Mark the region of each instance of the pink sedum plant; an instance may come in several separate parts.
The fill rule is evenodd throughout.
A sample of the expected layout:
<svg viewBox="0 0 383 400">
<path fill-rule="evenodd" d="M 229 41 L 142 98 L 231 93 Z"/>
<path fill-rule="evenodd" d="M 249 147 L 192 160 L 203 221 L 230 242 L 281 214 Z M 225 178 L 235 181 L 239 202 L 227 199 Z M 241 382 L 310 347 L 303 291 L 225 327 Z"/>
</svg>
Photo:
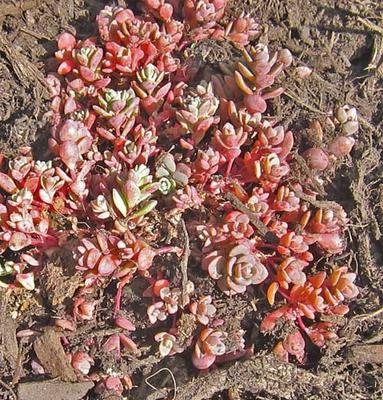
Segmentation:
<svg viewBox="0 0 383 400">
<path fill-rule="evenodd" d="M 128 8 L 107 5 L 97 16 L 98 35 L 81 41 L 68 32 L 60 34 L 55 58 L 57 69 L 46 77 L 52 99 L 50 151 L 52 157 L 47 161 L 35 160 L 29 148 L 21 148 L 19 156 L 0 164 L 0 286 L 9 290 L 19 287 L 35 291 L 35 281 L 47 259 L 61 247 L 68 247 L 72 253 L 75 268 L 82 277 L 81 287 L 75 293 L 71 310 L 55 322 L 59 329 L 74 331 L 78 325 L 94 321 L 100 311 L 99 291 L 109 287 L 116 292 L 110 321 L 119 329 L 103 342 L 102 349 L 120 360 L 128 354 L 140 354 L 140 347 L 135 343 L 137 323 L 132 321 L 124 300 L 126 286 L 139 276 L 146 284 L 146 324 L 153 324 L 154 338 L 161 358 L 185 352 L 197 369 L 208 369 L 218 360 L 233 360 L 252 351 L 241 328 L 233 335 L 241 338 L 239 351 L 231 351 L 227 345 L 224 316 L 219 318 L 216 306 L 220 296 L 265 296 L 273 309 L 265 313 L 259 330 L 266 334 L 286 322 L 294 326 L 275 346 L 274 353 L 285 362 L 292 358 L 303 364 L 307 340 L 320 347 L 336 337 L 336 326 L 329 322 L 317 322 L 319 315 L 345 315 L 348 311 L 347 301 L 357 297 L 356 275 L 348 267 L 321 263 L 313 270 L 320 257 L 342 253 L 345 248 L 344 233 L 348 218 L 340 206 L 329 209 L 314 207 L 319 194 L 313 189 L 321 179 L 321 173 L 332 167 L 337 159 L 347 156 L 354 146 L 359 125 L 357 111 L 349 106 L 338 107 L 325 121 L 337 133 L 329 144 L 323 144 L 323 131 L 318 120 L 312 124 L 318 136 L 318 146 L 303 151 L 303 157 L 313 175 L 300 181 L 290 173 L 294 157 L 294 133 L 270 119 L 269 101 L 283 94 L 282 78 L 294 59 L 287 49 L 269 50 L 268 46 L 254 40 L 263 32 L 257 20 L 243 14 L 228 22 L 222 23 L 227 0 L 141 0 L 139 4 L 140 16 Z M 173 280 L 164 255 L 181 260 L 184 251 L 174 245 L 158 246 L 158 236 L 151 237 L 146 229 L 163 213 L 169 221 L 186 218 L 193 258 L 215 288 L 210 294 L 188 281 L 180 284 Z M 97 381 L 97 392 L 110 391 L 119 396 L 134 385 L 129 376 L 115 371 L 92 372 L 97 364 L 86 349 L 72 351 L 69 337 L 64 340 L 71 364 L 81 376 Z M 242 50 L 242 56 L 222 66 L 221 72 L 205 68 L 189 59 L 191 44 L 205 40 L 230 42 Z M 181 321 L 188 317 L 194 327 L 187 340 L 182 336 Z M 64 224 L 56 223 L 57 214 L 66 219 Z M 255 217 L 267 232 L 261 233 Z M 227 198 L 236 198 L 246 209 Z"/>
</svg>

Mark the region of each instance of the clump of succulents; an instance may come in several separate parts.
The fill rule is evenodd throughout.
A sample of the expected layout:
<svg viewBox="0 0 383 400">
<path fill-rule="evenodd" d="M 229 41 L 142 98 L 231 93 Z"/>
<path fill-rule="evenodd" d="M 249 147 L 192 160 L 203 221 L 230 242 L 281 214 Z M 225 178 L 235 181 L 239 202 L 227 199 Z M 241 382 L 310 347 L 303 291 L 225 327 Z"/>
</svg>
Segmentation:
<svg viewBox="0 0 383 400">
<path fill-rule="evenodd" d="M 11 290 L 17 287 L 35 290 L 35 280 L 46 259 L 60 247 L 69 246 L 84 282 L 73 298 L 72 317 L 58 319 L 55 324 L 65 330 L 75 330 L 77 324 L 96 319 L 99 301 L 96 288 L 115 284 L 116 296 L 112 319 L 120 331 L 106 339 L 102 348 L 120 358 L 140 351 L 130 334 L 136 327 L 124 314 L 123 289 L 139 276 L 148 284 L 142 296 L 149 299 L 145 309 L 148 321 L 157 332 L 154 336 L 161 358 L 185 352 L 197 369 L 207 369 L 218 360 L 239 358 L 247 348 L 242 329 L 236 333 L 241 343 L 239 352 L 230 352 L 222 318 L 217 318 L 217 299 L 222 291 L 227 296 L 264 295 L 273 309 L 265 315 L 259 330 L 264 333 L 272 331 L 280 322 L 289 321 L 295 327 L 275 345 L 274 352 L 286 362 L 291 355 L 303 363 L 307 339 L 320 347 L 336 337 L 335 324 L 317 321 L 320 315 L 344 315 L 349 311 L 345 302 L 357 297 L 356 276 L 348 267 L 332 264 L 313 270 L 319 253 L 328 256 L 341 253 L 345 248 L 344 233 L 348 218 L 341 207 L 325 208 L 313 206 L 318 195 L 311 185 L 337 158 L 349 155 L 356 139 L 358 117 L 355 109 L 348 106 L 339 107 L 325 121 L 337 134 L 327 148 L 322 142 L 323 132 L 319 123 L 314 124 L 321 145 L 306 150 L 302 155 L 313 172 L 312 177 L 299 181 L 290 174 L 294 142 L 294 134 L 265 116 L 269 100 L 284 93 L 281 78 L 293 60 L 290 52 L 284 48 L 271 53 L 267 45 L 253 42 L 262 29 L 251 16 L 243 15 L 222 26 L 227 0 L 188 0 L 184 1 L 145 0 L 140 2 L 144 15 L 136 15 L 128 8 L 107 5 L 97 17 L 99 36 L 81 41 L 66 32 L 58 37 L 57 71 L 47 78 L 52 97 L 52 136 L 48 142 L 53 157 L 48 161 L 35 161 L 29 149 L 21 149 L 20 155 L 2 166 L 0 174 L 0 286 Z M 154 259 L 172 251 L 181 261 L 182 251 L 176 246 L 157 247 L 142 234 L 155 215 L 164 209 L 169 216 L 190 218 L 188 211 L 201 216 L 187 226 L 197 263 L 218 289 L 205 294 L 190 281 L 180 284 L 171 281 L 169 272 Z M 222 65 L 213 74 L 187 61 L 185 50 L 196 40 L 232 41 L 243 50 L 239 61 Z M 71 353 L 69 337 L 66 346 L 71 364 L 82 375 L 97 381 L 97 391 L 109 390 L 119 395 L 134 385 L 128 375 L 107 370 L 91 375 L 95 362 L 86 350 Z M 181 318 L 189 318 L 193 330 L 186 341 L 181 334 Z M 68 219 L 66 225 L 57 224 L 54 217 L 57 213 Z M 206 220 L 206 210 L 213 216 Z M 11 251 L 12 261 L 5 259 Z M 208 79 L 198 81 L 198 75 Z"/>
</svg>

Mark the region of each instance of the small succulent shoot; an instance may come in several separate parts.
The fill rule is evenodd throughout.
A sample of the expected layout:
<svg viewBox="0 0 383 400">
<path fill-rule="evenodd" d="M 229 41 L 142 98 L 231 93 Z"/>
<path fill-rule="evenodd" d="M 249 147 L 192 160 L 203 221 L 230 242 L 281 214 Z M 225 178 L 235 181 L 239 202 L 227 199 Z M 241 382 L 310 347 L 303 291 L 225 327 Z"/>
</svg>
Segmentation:
<svg viewBox="0 0 383 400">
<path fill-rule="evenodd" d="M 152 324 L 154 324 L 158 321 L 165 321 L 167 318 L 169 314 L 166 306 L 164 302 L 163 301 L 159 301 L 147 307 L 147 313 L 149 320 Z"/>
<path fill-rule="evenodd" d="M 110 205 L 117 211 L 117 215 L 120 215 L 125 218 L 137 218 L 145 215 L 154 209 L 157 203 L 155 200 L 149 200 L 153 193 L 159 190 L 160 184 L 157 182 L 152 182 L 152 177 L 149 168 L 141 164 L 132 169 L 128 172 L 126 180 L 125 180 L 120 177 L 116 178 L 120 188 L 113 188 L 111 193 L 112 197 L 112 202 Z M 102 215 L 106 215 L 104 200 L 105 199 L 101 198 L 94 203 L 93 204 L 93 209 L 97 211 L 97 207 L 101 206 L 100 210 Z"/>
<path fill-rule="evenodd" d="M 191 313 L 196 317 L 197 321 L 203 325 L 207 325 L 216 312 L 216 307 L 212 303 L 212 297 L 208 295 L 202 297 L 198 300 L 190 304 L 189 308 Z"/>
<path fill-rule="evenodd" d="M 154 339 L 159 343 L 159 352 L 161 357 L 164 357 L 173 355 L 177 353 L 181 353 L 183 350 L 179 345 L 177 342 L 177 338 L 173 335 L 169 333 L 165 332 L 160 332 L 155 335 Z"/>
<path fill-rule="evenodd" d="M 340 107 L 335 110 L 335 117 L 338 123 L 340 124 L 342 133 L 348 136 L 355 134 L 359 128 L 358 115 L 356 109 L 347 105 Z"/>
<path fill-rule="evenodd" d="M 78 351 L 73 354 L 71 354 L 71 364 L 74 369 L 78 371 L 83 375 L 88 375 L 92 366 L 94 362 L 93 358 L 88 354 L 84 352 Z"/>
<path fill-rule="evenodd" d="M 1 189 L 7 193 L 9 194 L 13 194 L 17 192 L 18 189 L 16 184 L 15 183 L 12 178 L 5 174 L 1 172 L 0 173 L 0 189 Z"/>
<path fill-rule="evenodd" d="M 193 141 L 197 145 L 202 141 L 211 125 L 218 121 L 219 117 L 215 116 L 219 106 L 219 101 L 217 97 L 215 97 L 211 83 L 203 82 L 197 86 L 195 90 L 190 92 L 190 93 L 183 101 L 184 108 L 176 113 L 176 117 L 178 121 L 184 129 L 192 134 Z"/>
<path fill-rule="evenodd" d="M 108 120 L 109 123 L 114 129 L 119 130 L 121 126 L 125 125 L 127 121 L 135 117 L 138 111 L 139 100 L 136 96 L 133 89 L 123 90 L 105 89 L 104 94 L 98 96 L 98 105 L 94 105 L 93 108 L 96 113 Z"/>
<path fill-rule="evenodd" d="M 115 318 L 115 325 L 118 327 L 128 331 L 135 331 L 136 329 L 135 325 L 128 319 L 120 315 Z"/>
<path fill-rule="evenodd" d="M 245 292 L 248 285 L 262 283 L 268 277 L 268 271 L 255 254 L 254 255 L 248 245 L 239 243 L 227 250 L 215 251 L 210 253 L 203 259 L 202 268 L 207 271 L 212 279 L 217 280 L 218 285 L 223 292 L 228 295 L 232 295 Z"/>
<path fill-rule="evenodd" d="M 192 356 L 192 360 L 193 364 L 196 368 L 201 370 L 208 369 L 215 361 L 217 356 L 220 356 L 226 353 L 226 348 L 223 340 L 225 336 L 223 332 L 215 330 L 211 328 L 204 328 L 200 333 L 196 343 L 194 349 Z"/>
<path fill-rule="evenodd" d="M 233 125 L 229 123 L 227 123 L 223 126 L 222 131 L 218 130 L 214 133 L 213 144 L 216 149 L 217 149 L 227 162 L 226 176 L 230 176 L 231 169 L 234 161 L 241 153 L 241 147 L 245 142 L 247 138 L 247 133 L 243 131 L 242 127 L 236 130 Z"/>
<path fill-rule="evenodd" d="M 16 280 L 20 285 L 26 289 L 31 291 L 35 289 L 35 285 L 34 274 L 31 272 L 27 273 L 20 273 L 16 274 Z"/>
<path fill-rule="evenodd" d="M 190 173 L 190 169 L 184 164 L 176 164 L 173 157 L 170 153 L 165 153 L 164 155 L 160 156 L 156 164 L 156 170 L 155 177 L 160 180 L 158 181 L 160 185 L 159 190 L 162 194 L 167 195 L 175 191 L 177 187 L 183 187 L 187 185 L 189 179 Z"/>
<path fill-rule="evenodd" d="M 159 180 L 159 190 L 163 195 L 167 195 L 173 191 L 174 191 L 175 187 L 176 186 L 174 181 L 167 178 L 168 177 L 164 177 Z"/>
<path fill-rule="evenodd" d="M 156 66 L 152 64 L 148 64 L 148 65 L 137 72 L 137 79 L 139 83 L 134 87 L 139 97 L 144 98 L 152 94 L 158 85 L 163 81 L 165 74 L 163 71 L 161 73 Z"/>
</svg>

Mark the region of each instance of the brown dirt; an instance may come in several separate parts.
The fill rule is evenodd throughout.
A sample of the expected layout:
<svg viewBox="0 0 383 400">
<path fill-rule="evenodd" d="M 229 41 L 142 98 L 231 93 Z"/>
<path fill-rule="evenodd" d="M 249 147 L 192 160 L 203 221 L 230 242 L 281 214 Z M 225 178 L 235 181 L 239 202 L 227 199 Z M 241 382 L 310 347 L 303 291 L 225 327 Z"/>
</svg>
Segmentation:
<svg viewBox="0 0 383 400">
<path fill-rule="evenodd" d="M 145 379 L 163 368 L 171 369 L 177 383 L 177 399 L 227 399 L 230 392 L 231 399 L 379 399 L 383 397 L 382 349 L 383 337 L 383 166 L 382 161 L 383 90 L 383 7 L 379 0 L 233 0 L 229 13 L 249 12 L 269 27 L 261 37 L 273 47 L 288 47 L 296 57 L 295 66 L 308 65 L 315 72 L 307 79 L 299 79 L 292 68 L 286 77 L 286 95 L 274 102 L 273 107 L 278 119 L 293 129 L 302 147 L 309 143 L 309 122 L 314 119 L 324 121 L 326 114 L 339 104 L 351 104 L 359 109 L 361 125 L 357 144 L 351 156 L 338 166 L 336 174 L 327 177 L 323 189 L 327 199 L 339 202 L 349 212 L 348 250 L 341 260 L 357 272 L 361 295 L 352 305 L 352 312 L 340 322 L 340 339 L 323 351 L 310 351 L 306 367 L 281 364 L 262 351 L 251 359 L 217 369 L 206 376 L 196 376 L 185 356 L 161 361 L 150 354 L 150 343 L 141 343 L 141 355 L 132 355 L 128 363 L 119 365 L 101 354 L 99 350 L 101 339 L 111 333 L 112 326 L 108 312 L 111 306 L 111 293 L 103 293 L 96 324 L 79 328 L 69 339 L 80 349 L 84 338 L 94 338 L 95 344 L 92 356 L 99 360 L 99 366 L 126 369 L 138 386 L 132 392 L 129 399 L 151 399 L 172 398 L 170 390 L 173 386 L 171 377 L 165 369 L 148 381 L 160 390 L 152 390 Z M 0 152 L 13 155 L 20 146 L 37 143 L 36 148 L 45 143 L 49 130 L 43 115 L 49 106 L 43 78 L 55 49 L 54 38 L 62 31 L 76 29 L 80 38 L 92 33 L 94 17 L 106 2 L 99 0 L 0 0 Z M 64 301 L 65 293 L 59 283 L 56 291 L 53 278 L 58 276 L 70 292 L 76 284 L 75 280 L 69 282 L 65 271 L 59 272 L 55 263 L 42 278 L 51 283 L 53 294 L 17 294 L 6 300 L 0 296 L 0 399 L 14 399 L 19 389 L 20 400 L 32 398 L 20 395 L 33 389 L 20 382 L 31 380 L 32 340 L 16 340 L 14 331 L 36 326 L 43 332 L 43 327 L 52 324 L 52 317 L 60 313 L 60 301 Z M 266 345 L 265 338 L 261 338 L 256 327 L 261 317 L 256 310 L 262 308 L 262 300 L 257 304 L 251 303 L 255 295 L 250 294 L 235 302 L 222 297 L 218 312 L 226 315 L 228 329 L 236 330 L 239 325 L 250 332 L 248 340 L 255 342 L 257 351 Z M 224 61 L 235 53 L 235 49 L 199 45 L 205 62 Z M 126 290 L 123 301 L 129 308 L 142 306 L 138 281 Z M 148 328 L 137 311 L 129 316 L 138 328 L 132 338 L 140 340 L 143 330 Z M 189 260 L 189 276 L 201 287 L 214 289 L 207 280 L 193 275 L 193 256 Z M 65 386 L 58 390 L 73 392 L 72 400 L 89 389 L 56 382 Z M 159 220 L 156 229 L 171 233 L 170 226 L 164 228 Z M 194 330 L 185 319 L 185 332 Z M 35 386 L 36 393 L 44 393 L 44 388 Z M 96 399 L 95 395 L 90 392 L 84 399 Z M 41 394 L 33 398 L 50 399 Z M 325 138 L 331 138 L 331 132 L 325 132 Z M 47 380 L 39 385 L 50 385 Z"/>
<path fill-rule="evenodd" d="M 19 385 L 17 394 L 19 400 L 34 400 L 37 398 L 47 400 L 81 400 L 94 385 L 92 382 L 69 383 L 65 382 L 61 382 L 53 380 L 42 382 L 27 382 Z"/>
</svg>

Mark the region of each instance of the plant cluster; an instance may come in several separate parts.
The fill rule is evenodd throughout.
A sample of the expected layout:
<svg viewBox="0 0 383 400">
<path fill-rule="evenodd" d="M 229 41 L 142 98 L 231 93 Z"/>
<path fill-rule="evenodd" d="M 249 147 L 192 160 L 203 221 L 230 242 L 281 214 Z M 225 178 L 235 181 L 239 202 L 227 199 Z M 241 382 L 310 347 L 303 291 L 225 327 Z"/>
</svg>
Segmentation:
<svg viewBox="0 0 383 400">
<path fill-rule="evenodd" d="M 326 123 L 338 134 L 327 147 L 322 142 L 322 129 L 318 122 L 313 124 L 319 144 L 302 153 L 312 174 L 298 181 L 291 172 L 294 155 L 294 135 L 271 116 L 270 102 L 285 92 L 278 83 L 294 59 L 286 48 L 271 52 L 266 44 L 254 44 L 262 29 L 252 17 L 243 15 L 222 25 L 227 0 L 142 0 L 140 16 L 128 8 L 106 6 L 97 17 L 98 36 L 79 41 L 70 33 L 60 34 L 56 55 L 57 71 L 47 76 L 52 98 L 52 133 L 48 143 L 52 156 L 49 161 L 36 161 L 28 148 L 20 149 L 20 155 L 11 160 L 2 160 L 0 245 L 2 256 L 0 284 L 10 290 L 18 286 L 33 290 L 36 278 L 47 259 L 58 248 L 66 246 L 72 250 L 76 269 L 83 274 L 83 286 L 76 292 L 71 313 L 55 323 L 63 329 L 75 330 L 77 324 L 93 320 L 97 311 L 96 288 L 117 284 L 113 319 L 122 332 L 110 336 L 102 347 L 120 359 L 127 353 L 137 353 L 138 347 L 130 335 L 136 328 L 126 316 L 122 300 L 124 287 L 139 276 L 146 280 L 147 288 L 142 296 L 150 299 L 147 309 L 147 320 L 158 328 L 154 337 L 161 357 L 189 351 L 195 368 L 207 369 L 218 360 L 234 359 L 243 355 L 249 345 L 240 330 L 239 350 L 226 350 L 227 335 L 220 320 L 215 318 L 217 310 L 213 293 L 200 293 L 189 280 L 185 288 L 175 285 L 154 260 L 166 253 L 182 259 L 182 244 L 159 247 L 141 234 L 156 210 L 166 212 L 175 219 L 205 210 L 211 210 L 210 217 L 188 225 L 194 256 L 201 266 L 201 273 L 211 278 L 220 292 L 228 296 L 240 296 L 252 287 L 274 307 L 263 319 L 260 332 L 270 332 L 288 320 L 291 324 L 289 333 L 276 344 L 275 353 L 286 361 L 291 355 L 303 363 L 307 340 L 321 347 L 336 336 L 334 323 L 320 321 L 320 315 L 345 315 L 349 310 L 344 302 L 359 294 L 354 282 L 356 277 L 347 267 L 320 263 L 320 257 L 341 253 L 346 248 L 343 235 L 347 222 L 345 211 L 337 205 L 326 208 L 316 205 L 318 194 L 311 188 L 321 182 L 321 173 L 351 151 L 358 126 L 356 110 L 347 106 L 339 107 Z M 228 41 L 241 50 L 242 56 L 213 70 L 186 58 L 196 41 Z M 130 377 L 115 371 L 92 373 L 93 359 L 85 352 L 75 352 L 69 355 L 72 365 L 79 373 L 98 381 L 98 390 L 111 390 L 119 394 L 132 385 Z M 186 340 L 179 335 L 179 322 L 186 313 L 194 322 L 193 334 Z M 66 224 L 57 224 L 56 215 L 64 216 Z M 237 201 L 228 201 L 228 194 Z"/>
</svg>

